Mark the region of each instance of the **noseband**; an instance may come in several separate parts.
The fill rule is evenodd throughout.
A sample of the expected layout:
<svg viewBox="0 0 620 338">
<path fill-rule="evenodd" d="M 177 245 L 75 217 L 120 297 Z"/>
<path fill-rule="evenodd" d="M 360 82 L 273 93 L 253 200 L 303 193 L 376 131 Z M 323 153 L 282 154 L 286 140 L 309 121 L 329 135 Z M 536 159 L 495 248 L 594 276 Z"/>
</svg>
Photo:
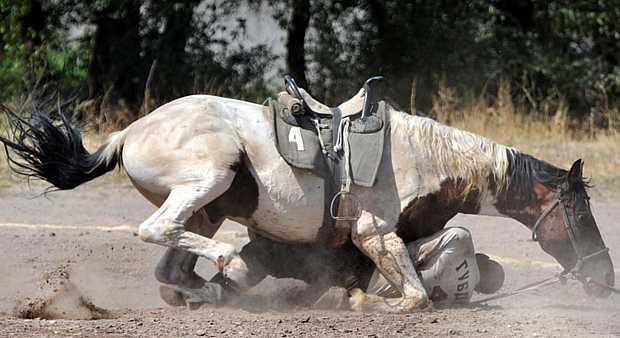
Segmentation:
<svg viewBox="0 0 620 338">
<path fill-rule="evenodd" d="M 536 222 L 532 229 L 532 241 L 538 241 L 537 232 L 539 227 L 542 223 L 551 213 L 555 208 L 560 207 L 564 222 L 564 223 L 569 239 L 577 257 L 577 261 L 574 268 L 566 273 L 578 274 L 582 268 L 584 263 L 585 262 L 609 251 L 607 247 L 604 248 L 589 254 L 584 254 L 582 246 L 577 240 L 576 237 L 578 222 L 577 217 L 575 217 L 575 208 L 572 206 L 567 206 L 565 203 L 571 199 L 565 195 L 569 195 L 560 190 L 556 194 L 556 199 L 550 206 L 546 208 Z"/>
</svg>

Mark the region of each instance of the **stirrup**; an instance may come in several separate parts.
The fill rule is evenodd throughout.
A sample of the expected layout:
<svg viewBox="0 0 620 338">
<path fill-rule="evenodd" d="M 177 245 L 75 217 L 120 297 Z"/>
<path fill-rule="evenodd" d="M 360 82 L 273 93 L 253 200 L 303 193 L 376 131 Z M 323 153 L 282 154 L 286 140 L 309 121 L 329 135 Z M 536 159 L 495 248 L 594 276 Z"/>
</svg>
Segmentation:
<svg viewBox="0 0 620 338">
<path fill-rule="evenodd" d="M 360 218 L 361 214 L 361 204 L 358 197 L 354 194 L 350 192 L 343 191 L 339 191 L 333 198 L 330 205 L 330 214 L 332 218 L 338 221 L 356 221 Z M 338 206 L 338 210 L 334 211 L 335 202 L 337 198 L 340 198 L 340 202 Z"/>
</svg>

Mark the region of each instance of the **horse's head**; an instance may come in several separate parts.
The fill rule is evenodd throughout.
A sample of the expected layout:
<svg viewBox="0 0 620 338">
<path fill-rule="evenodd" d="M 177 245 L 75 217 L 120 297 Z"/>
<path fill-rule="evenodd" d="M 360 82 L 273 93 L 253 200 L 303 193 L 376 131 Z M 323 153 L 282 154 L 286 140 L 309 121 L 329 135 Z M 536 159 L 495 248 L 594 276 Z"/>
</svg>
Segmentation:
<svg viewBox="0 0 620 338">
<path fill-rule="evenodd" d="M 582 176 L 583 162 L 579 160 L 575 161 L 568 172 L 543 161 L 538 160 L 528 155 L 516 152 L 509 152 L 509 166 L 504 187 L 498 195 L 495 206 L 500 213 L 512 217 L 528 226 L 533 232 L 532 238 L 538 241 L 543 250 L 555 258 L 567 272 L 571 272 L 583 282 L 587 293 L 599 297 L 609 296 L 609 290 L 596 284 L 613 286 L 615 281 L 613 265 L 590 208 L 587 185 Z"/>
<path fill-rule="evenodd" d="M 583 161 L 576 160 L 555 191 L 535 183 L 534 187 L 541 203 L 541 212 L 532 228 L 533 238 L 539 242 L 543 250 L 553 256 L 563 267 L 567 271 L 573 272 L 584 283 L 584 287 L 587 293 L 599 297 L 609 296 L 609 290 L 601 287 L 596 283 L 613 286 L 615 281 L 613 265 L 590 208 L 589 199 L 586 189 L 587 185 L 582 178 Z"/>
</svg>

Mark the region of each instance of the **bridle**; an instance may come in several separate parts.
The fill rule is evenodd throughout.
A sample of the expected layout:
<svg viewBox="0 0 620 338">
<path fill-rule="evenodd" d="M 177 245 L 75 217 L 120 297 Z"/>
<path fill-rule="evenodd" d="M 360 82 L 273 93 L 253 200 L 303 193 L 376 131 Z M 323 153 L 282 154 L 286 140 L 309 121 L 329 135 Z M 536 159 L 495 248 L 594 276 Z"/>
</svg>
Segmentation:
<svg viewBox="0 0 620 338">
<path fill-rule="evenodd" d="M 605 288 L 617 294 L 620 294 L 620 290 L 618 289 L 596 281 L 588 277 L 583 277 L 581 270 L 585 262 L 609 251 L 609 248 L 605 247 L 592 253 L 584 254 L 584 249 L 576 237 L 578 222 L 575 212 L 575 208 L 571 205 L 566 205 L 570 198 L 570 194 L 560 189 L 556 193 L 556 198 L 552 204 L 544 210 L 537 220 L 532 228 L 532 241 L 538 241 L 537 233 L 540 226 L 543 222 L 556 208 L 560 208 L 569 239 L 577 257 L 577 261 L 575 265 L 572 269 L 564 271 L 551 277 L 546 278 L 540 281 L 526 285 L 516 290 L 495 295 L 472 302 L 469 304 L 476 305 L 526 292 L 557 283 L 565 284 L 568 278 L 579 280 L 586 283 L 591 283 L 603 288 Z"/>
<path fill-rule="evenodd" d="M 544 210 L 532 228 L 532 241 L 538 241 L 537 233 L 540 226 L 543 222 L 551 213 L 556 208 L 560 208 L 564 223 L 569 239 L 577 257 L 577 261 L 574 267 L 570 270 L 564 272 L 579 275 L 585 262 L 609 251 L 609 248 L 605 247 L 592 253 L 584 253 L 584 248 L 576 238 L 578 223 L 579 222 L 575 214 L 575 208 L 571 205 L 567 205 L 567 202 L 570 201 L 570 194 L 560 189 L 556 193 L 556 199 L 551 205 Z"/>
</svg>

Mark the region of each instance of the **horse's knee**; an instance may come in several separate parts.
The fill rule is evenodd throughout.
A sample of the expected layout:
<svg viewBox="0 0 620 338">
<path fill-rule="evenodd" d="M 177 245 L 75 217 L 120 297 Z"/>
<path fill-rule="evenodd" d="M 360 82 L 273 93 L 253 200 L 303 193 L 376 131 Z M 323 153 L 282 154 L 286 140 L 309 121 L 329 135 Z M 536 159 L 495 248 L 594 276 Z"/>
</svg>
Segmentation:
<svg viewBox="0 0 620 338">
<path fill-rule="evenodd" d="M 159 291 L 160 293 L 160 298 L 166 303 L 171 306 L 185 306 L 186 302 L 182 293 L 177 290 L 166 285 L 160 285 Z"/>
<path fill-rule="evenodd" d="M 249 289 L 259 283 L 267 275 L 260 269 L 251 269 L 240 255 L 235 254 L 229 261 L 224 268 L 222 272 L 224 277 L 233 284 L 236 291 L 241 292 Z"/>
<path fill-rule="evenodd" d="M 181 229 L 183 229 L 183 225 L 175 222 L 169 219 L 158 219 L 154 221 L 147 221 L 141 224 L 139 228 L 138 232 L 140 239 L 146 242 L 157 243 L 161 243 L 166 241 L 175 232 Z"/>
</svg>

